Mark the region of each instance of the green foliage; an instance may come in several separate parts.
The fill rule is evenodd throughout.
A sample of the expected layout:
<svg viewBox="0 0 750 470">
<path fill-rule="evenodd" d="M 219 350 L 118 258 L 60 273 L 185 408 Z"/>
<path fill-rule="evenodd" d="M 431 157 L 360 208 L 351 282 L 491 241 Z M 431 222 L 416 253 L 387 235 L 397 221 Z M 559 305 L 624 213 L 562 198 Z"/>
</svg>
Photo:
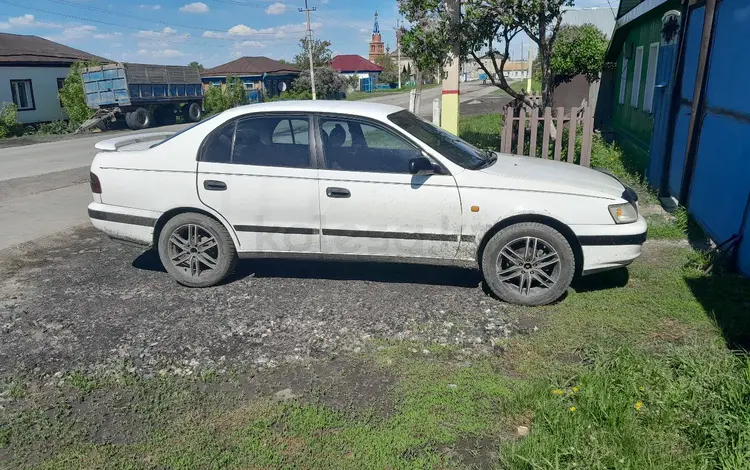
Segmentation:
<svg viewBox="0 0 750 470">
<path fill-rule="evenodd" d="M 498 151 L 500 148 L 500 137 L 503 119 L 503 114 L 489 114 L 461 118 L 459 124 L 459 136 L 463 139 L 477 147 L 483 149 Z"/>
<path fill-rule="evenodd" d="M 328 67 L 332 59 L 332 54 L 330 47 L 332 43 L 326 40 L 313 39 L 312 44 L 313 68 Z M 294 66 L 301 70 L 310 70 L 310 64 L 308 50 L 308 38 L 304 38 L 299 41 L 300 48 L 300 52 L 294 57 L 293 62 Z"/>
<path fill-rule="evenodd" d="M 69 121 L 57 120 L 50 122 L 42 123 L 37 126 L 34 133 L 41 135 L 57 135 L 73 133 L 77 130 L 78 126 Z"/>
<path fill-rule="evenodd" d="M 190 67 L 196 68 L 202 71 L 204 70 L 204 66 L 198 62 L 197 61 L 193 61 L 188 64 L 189 68 Z"/>
<path fill-rule="evenodd" d="M 243 105 L 247 103 L 247 92 L 243 83 L 238 77 L 229 77 L 225 86 L 217 87 L 209 87 L 204 99 L 204 108 L 207 114 L 214 114 L 222 112 L 233 107 Z"/>
<path fill-rule="evenodd" d="M 608 44 L 605 34 L 592 24 L 586 24 L 578 26 L 564 25 L 560 29 L 553 47 L 550 61 L 551 71 L 557 82 L 567 80 L 578 75 L 585 75 L 588 81 L 592 82 L 598 79 L 604 65 L 604 59 Z"/>
<path fill-rule="evenodd" d="M 389 55 L 383 55 L 376 58 L 374 62 L 378 65 L 383 69 L 379 75 L 377 80 L 381 83 L 387 83 L 389 84 L 398 82 L 398 66 Z"/>
<path fill-rule="evenodd" d="M 204 109 L 207 114 L 214 114 L 222 112 L 230 108 L 226 95 L 221 87 L 216 87 L 210 86 L 205 94 L 204 103 Z"/>
<path fill-rule="evenodd" d="M 83 61 L 74 63 L 71 67 L 62 87 L 59 92 L 59 96 L 72 124 L 79 125 L 91 117 L 96 112 L 87 106 L 82 77 L 83 70 L 87 67 L 98 65 L 96 62 L 90 62 Z"/>
<path fill-rule="evenodd" d="M 280 101 L 295 100 L 311 100 L 312 96 L 311 92 L 305 91 L 296 91 L 293 89 L 291 90 L 285 91 L 278 95 L 265 100 L 263 101 L 270 102 Z"/>
<path fill-rule="evenodd" d="M 421 71 L 440 64 L 452 43 L 458 42 L 465 54 L 473 56 L 475 61 L 481 65 L 480 56 L 488 50 L 495 51 L 495 44 L 504 44 L 504 50 L 495 55 L 497 66 L 492 65 L 488 74 L 491 82 L 515 98 L 524 99 L 523 95 L 511 88 L 504 77 L 502 57 L 508 57 L 510 53 L 510 44 L 519 33 L 524 32 L 537 44 L 540 60 L 543 100 L 545 107 L 552 104 L 552 77 L 550 71 L 550 49 L 555 40 L 564 9 L 574 4 L 573 0 L 520 1 L 516 0 L 490 0 L 478 2 L 467 2 L 462 5 L 462 19 L 460 24 L 454 24 L 446 7 L 446 2 L 438 0 L 399 0 L 400 11 L 413 26 L 404 34 L 402 42 L 408 55 L 416 60 Z M 529 106 L 535 105 L 528 99 Z"/>
<path fill-rule="evenodd" d="M 229 77 L 226 84 L 224 91 L 226 95 L 229 107 L 234 107 L 243 105 L 247 103 L 247 91 L 243 82 L 239 77 Z"/>
<path fill-rule="evenodd" d="M 325 99 L 330 100 L 343 98 L 348 86 L 348 81 L 331 68 L 329 66 L 316 68 L 314 72 L 315 76 L 316 94 L 317 99 Z M 292 89 L 295 93 L 312 93 L 311 81 L 309 72 L 307 73 L 302 73 L 294 82 Z"/>
<path fill-rule="evenodd" d="M 21 135 L 24 130 L 18 121 L 18 111 L 17 106 L 13 103 L 0 103 L 0 138 L 6 138 Z"/>
</svg>

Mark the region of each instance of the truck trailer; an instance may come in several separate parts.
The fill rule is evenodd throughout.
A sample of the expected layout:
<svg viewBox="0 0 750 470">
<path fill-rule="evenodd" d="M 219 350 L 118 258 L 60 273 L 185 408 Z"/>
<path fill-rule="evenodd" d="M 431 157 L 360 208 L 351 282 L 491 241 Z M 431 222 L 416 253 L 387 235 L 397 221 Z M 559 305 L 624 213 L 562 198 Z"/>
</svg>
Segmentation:
<svg viewBox="0 0 750 470">
<path fill-rule="evenodd" d="M 186 122 L 198 122 L 202 116 L 203 92 L 199 69 L 188 66 L 172 66 L 124 63 L 90 66 L 81 73 L 88 107 L 97 110 L 92 118 L 83 123 L 79 131 L 97 127 L 105 130 L 113 121 L 122 120 L 133 130 L 144 129 L 157 125 L 174 124 L 177 116 L 181 114 Z"/>
</svg>

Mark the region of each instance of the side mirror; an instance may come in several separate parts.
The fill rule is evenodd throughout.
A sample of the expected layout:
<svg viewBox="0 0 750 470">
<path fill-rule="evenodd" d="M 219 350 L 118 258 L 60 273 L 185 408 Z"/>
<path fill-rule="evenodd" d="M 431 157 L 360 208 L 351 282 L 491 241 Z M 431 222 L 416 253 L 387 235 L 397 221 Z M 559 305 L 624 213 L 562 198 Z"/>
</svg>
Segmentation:
<svg viewBox="0 0 750 470">
<path fill-rule="evenodd" d="M 409 160 L 409 170 L 412 175 L 431 175 L 436 173 L 433 163 L 429 159 L 425 157 L 420 157 Z"/>
</svg>

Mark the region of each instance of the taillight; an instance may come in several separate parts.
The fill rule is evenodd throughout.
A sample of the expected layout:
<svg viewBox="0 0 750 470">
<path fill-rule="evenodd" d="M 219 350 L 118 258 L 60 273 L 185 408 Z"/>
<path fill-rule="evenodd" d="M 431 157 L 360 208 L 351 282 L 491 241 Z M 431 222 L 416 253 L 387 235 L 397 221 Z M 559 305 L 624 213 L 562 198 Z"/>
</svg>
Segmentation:
<svg viewBox="0 0 750 470">
<path fill-rule="evenodd" d="M 92 172 L 90 172 L 90 185 L 92 193 L 97 194 L 102 194 L 102 190 L 100 181 L 96 174 Z"/>
</svg>

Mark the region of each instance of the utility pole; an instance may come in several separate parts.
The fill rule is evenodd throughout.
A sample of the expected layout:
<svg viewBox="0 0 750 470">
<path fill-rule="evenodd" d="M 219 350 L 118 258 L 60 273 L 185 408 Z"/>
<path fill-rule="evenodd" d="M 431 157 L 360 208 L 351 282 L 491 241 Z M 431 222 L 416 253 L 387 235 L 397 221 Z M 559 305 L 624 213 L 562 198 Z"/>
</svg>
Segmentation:
<svg viewBox="0 0 750 470">
<path fill-rule="evenodd" d="M 400 19 L 398 19 L 395 28 L 397 44 L 397 52 L 398 74 L 398 89 L 402 89 L 402 85 L 401 72 L 402 72 L 401 65 L 401 50 L 400 46 L 401 30 Z"/>
<path fill-rule="evenodd" d="M 527 90 L 528 94 L 532 94 L 532 75 L 533 53 L 533 42 L 529 42 L 528 63 L 528 67 L 527 74 L 528 72 L 527 81 Z"/>
<path fill-rule="evenodd" d="M 459 93 L 460 83 L 460 43 L 457 41 L 451 45 L 451 49 L 448 55 L 447 76 L 442 82 L 442 98 L 441 125 L 443 129 L 458 136 L 459 107 L 460 105 Z M 460 0 L 446 0 L 446 8 L 450 22 L 456 27 L 460 21 Z M 439 73 L 443 71 L 439 68 Z"/>
<path fill-rule="evenodd" d="M 299 12 L 306 12 L 307 34 L 307 39 L 308 51 L 310 66 L 310 71 L 312 94 L 312 99 L 316 101 L 316 93 L 314 71 L 314 66 L 312 50 L 313 45 L 311 25 L 310 24 L 310 11 L 316 11 L 316 7 L 308 8 L 308 0 L 305 0 L 305 8 L 298 8 Z"/>
</svg>

